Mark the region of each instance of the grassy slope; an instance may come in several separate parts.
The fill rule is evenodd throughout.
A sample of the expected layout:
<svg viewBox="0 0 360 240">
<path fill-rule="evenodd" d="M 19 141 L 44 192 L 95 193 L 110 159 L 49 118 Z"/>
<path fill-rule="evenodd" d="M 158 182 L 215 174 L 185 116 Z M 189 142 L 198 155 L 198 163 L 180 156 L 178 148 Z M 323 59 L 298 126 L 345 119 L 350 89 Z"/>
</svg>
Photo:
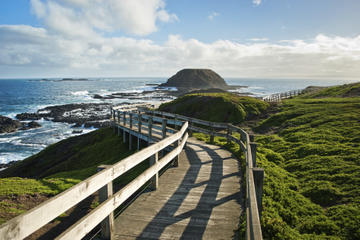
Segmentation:
<svg viewBox="0 0 360 240">
<path fill-rule="evenodd" d="M 39 153 L 32 156 L 1 172 L 0 177 L 4 177 L 15 176 L 20 177 L 43 178 L 56 174 L 56 176 L 76 178 L 81 180 L 95 173 L 98 165 L 105 164 L 111 164 L 116 162 L 131 154 L 126 145 L 122 144 L 121 139 L 114 134 L 110 127 L 92 132 L 88 134 L 70 138 L 59 142 L 48 147 Z"/>
<path fill-rule="evenodd" d="M 289 239 L 307 238 L 307 234 L 316 234 L 318 239 L 326 236 L 344 239 L 360 239 L 360 233 L 360 133 L 360 98 L 325 98 L 321 99 L 294 99 L 285 101 L 281 112 L 274 115 L 261 123 L 257 130 L 261 132 L 276 129 L 277 135 L 260 136 L 255 139 L 260 145 L 259 150 L 260 166 L 264 167 L 267 175 L 265 190 L 265 202 L 263 223 L 267 236 L 281 239 L 288 232 L 296 232 L 288 236 Z M 289 180 L 279 181 L 277 175 L 282 172 Z M 301 197 L 305 202 L 298 204 Z"/>
<path fill-rule="evenodd" d="M 70 138 L 50 146 L 37 154 L 26 159 L 20 162 L 6 170 L 1 172 L 0 185 L 0 224 L 21 213 L 29 209 L 22 202 L 17 200 L 40 195 L 45 197 L 45 199 L 63 191 L 84 179 L 96 173 L 97 166 L 103 164 L 112 164 L 121 160 L 134 152 L 128 150 L 128 146 L 122 143 L 121 139 L 113 133 L 113 129 L 107 128 L 95 131 L 88 134 Z M 146 162 L 120 178 L 117 182 L 121 184 L 125 184 L 144 169 Z"/>
<path fill-rule="evenodd" d="M 250 117 L 258 115 L 266 109 L 270 105 L 260 100 L 249 97 L 241 97 L 237 95 L 229 93 L 197 93 L 195 94 L 189 94 L 178 98 L 171 102 L 163 104 L 159 107 L 159 110 L 171 112 L 205 120 L 217 122 L 224 122 L 239 123 Z"/>
<path fill-rule="evenodd" d="M 280 112 L 263 121 L 255 130 L 260 133 L 274 133 L 270 135 L 257 135 L 256 140 L 259 144 L 257 156 L 258 165 L 265 169 L 266 175 L 264 186 L 262 224 L 264 239 L 360 239 L 360 120 L 360 98 L 324 98 L 328 94 L 335 96 L 353 96 L 356 91 L 353 85 L 344 85 L 346 86 L 325 89 L 310 96 L 322 99 L 304 99 L 310 97 L 309 95 L 296 99 L 286 100 L 281 107 Z M 243 155 L 234 144 L 226 145 L 226 139 L 216 137 L 215 140 L 216 144 L 224 146 L 239 156 Z M 194 134 L 200 139 L 208 141 L 209 137 L 202 134 Z M 209 112 L 207 116 L 205 112 L 202 119 L 209 119 L 213 113 Z M 173 103 L 168 105 L 177 106 Z"/>
<path fill-rule="evenodd" d="M 356 97 L 360 96 L 360 82 L 357 83 L 347 84 L 346 84 L 334 87 L 326 88 L 319 91 L 311 92 L 302 96 L 301 98 L 315 98 L 334 97 Z"/>
</svg>

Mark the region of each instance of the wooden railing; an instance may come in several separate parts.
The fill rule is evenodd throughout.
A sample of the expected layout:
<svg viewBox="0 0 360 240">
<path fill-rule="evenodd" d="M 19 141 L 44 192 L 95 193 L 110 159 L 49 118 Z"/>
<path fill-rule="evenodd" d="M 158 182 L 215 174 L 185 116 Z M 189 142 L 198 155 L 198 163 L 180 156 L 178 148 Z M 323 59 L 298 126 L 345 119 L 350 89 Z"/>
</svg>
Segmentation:
<svg viewBox="0 0 360 240">
<path fill-rule="evenodd" d="M 232 141 L 238 144 L 245 155 L 246 161 L 246 239 L 262 239 L 262 235 L 260 219 L 262 208 L 262 191 L 264 176 L 264 170 L 256 167 L 256 143 L 253 143 L 253 136 L 250 135 L 242 129 L 231 124 L 211 122 L 176 114 L 166 112 L 150 110 L 146 108 L 139 108 L 137 113 L 113 109 L 111 111 L 112 118 L 119 123 L 126 125 L 127 123 L 130 128 L 130 123 L 136 122 L 141 124 L 144 120 L 153 123 L 162 123 L 162 128 L 157 128 L 163 132 L 164 132 L 164 123 L 167 124 L 173 125 L 175 129 L 180 126 L 185 122 L 189 123 L 188 129 L 190 137 L 193 132 L 199 132 L 211 135 L 210 136 L 210 142 L 214 142 L 214 137 L 217 136 L 227 138 L 228 143 Z M 234 132 L 239 133 L 240 139 L 233 136 Z"/>
<path fill-rule="evenodd" d="M 142 187 L 146 183 L 151 180 L 153 184 L 153 189 L 157 187 L 158 172 L 164 167 L 177 157 L 182 150 L 187 140 L 188 136 L 187 130 L 188 126 L 188 122 L 183 122 L 179 131 L 137 152 L 113 165 L 100 167 L 101 171 L 41 204 L 25 213 L 18 216 L 5 223 L 0 226 L 0 239 L 22 239 L 28 236 L 60 215 L 97 191 L 99 192 L 101 204 L 73 225 L 59 236 L 55 239 L 80 239 L 92 230 L 96 226 L 102 222 L 103 229 L 106 229 L 105 236 L 111 232 L 113 221 L 113 211 L 117 208 Z M 152 159 L 152 165 L 132 181 L 116 193 L 112 194 L 112 182 L 116 179 L 148 158 Z M 159 160 L 159 152 L 172 145 L 174 145 L 170 151 Z"/>
<path fill-rule="evenodd" d="M 293 90 L 291 91 L 284 92 L 282 93 L 278 93 L 267 96 L 263 98 L 264 101 L 269 102 L 279 102 L 283 99 L 291 98 L 295 96 L 297 96 L 304 93 L 304 90 Z"/>
<path fill-rule="evenodd" d="M 0 226 L 0 239 L 22 239 L 28 236 L 92 194 L 99 190 L 100 205 L 61 234 L 57 239 L 80 239 L 102 222 L 102 235 L 106 237 L 110 236 L 113 226 L 113 211 L 117 208 L 136 192 L 147 182 L 151 181 L 153 189 L 157 189 L 158 171 L 175 159 L 175 166 L 179 154 L 184 147 L 188 137 L 187 130 L 191 136 L 193 131 L 205 133 L 210 135 L 210 141 L 213 142 L 215 136 L 225 137 L 229 142 L 233 141 L 239 145 L 241 150 L 245 153 L 246 163 L 246 239 L 262 239 L 260 219 L 262 202 L 262 186 L 264 175 L 263 169 L 256 168 L 256 144 L 252 142 L 252 137 L 240 128 L 227 123 L 216 123 L 165 112 L 155 111 L 140 107 L 139 112 L 131 112 L 118 109 L 111 109 L 111 117 L 118 131 L 123 130 L 123 136 L 125 141 L 125 132 L 129 132 L 129 138 L 134 135 L 150 143 L 155 143 L 143 149 L 111 166 L 100 166 L 98 173 L 83 181 L 25 213 L 7 222 Z M 112 182 L 117 178 L 150 157 L 150 167 L 123 188 L 114 194 L 112 190 Z M 169 152 L 159 160 L 159 153 L 164 150 Z M 240 133 L 240 138 L 233 137 L 234 132 Z M 145 126 L 148 133 L 142 132 Z M 131 147 L 131 138 L 128 145 Z M 174 126 L 169 129 L 169 125 Z"/>
</svg>

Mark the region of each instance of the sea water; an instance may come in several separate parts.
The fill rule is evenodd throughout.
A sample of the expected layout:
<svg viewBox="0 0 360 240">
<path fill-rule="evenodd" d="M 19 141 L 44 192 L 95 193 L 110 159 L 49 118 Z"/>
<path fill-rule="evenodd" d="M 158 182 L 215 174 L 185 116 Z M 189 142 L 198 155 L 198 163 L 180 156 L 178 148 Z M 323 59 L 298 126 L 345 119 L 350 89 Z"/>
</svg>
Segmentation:
<svg viewBox="0 0 360 240">
<path fill-rule="evenodd" d="M 136 92 L 140 93 L 143 91 L 154 89 L 147 84 L 157 84 L 165 82 L 167 78 L 97 78 L 86 81 L 57 81 L 61 79 L 0 79 L 0 114 L 8 117 L 15 118 L 16 114 L 27 112 L 35 112 L 39 109 L 49 106 L 73 103 L 89 103 L 104 102 L 104 100 L 97 99 L 92 98 L 95 93 L 103 96 L 114 93 Z M 0 163 L 5 163 L 20 160 L 32 155 L 40 151 L 49 145 L 74 135 L 70 124 L 39 120 L 42 127 L 33 129 L 4 134 L 0 134 Z M 246 88 L 239 88 L 237 92 L 249 92 L 256 96 L 261 97 L 276 93 L 305 88 L 310 85 L 325 86 L 335 85 L 353 82 L 348 80 L 325 80 L 263 79 L 249 79 L 229 78 L 225 81 L 231 85 L 249 86 Z M 105 100 L 116 104 L 122 102 L 135 102 L 140 100 L 122 99 Z M 84 129 L 82 133 L 86 133 L 94 130 L 94 128 Z"/>
</svg>

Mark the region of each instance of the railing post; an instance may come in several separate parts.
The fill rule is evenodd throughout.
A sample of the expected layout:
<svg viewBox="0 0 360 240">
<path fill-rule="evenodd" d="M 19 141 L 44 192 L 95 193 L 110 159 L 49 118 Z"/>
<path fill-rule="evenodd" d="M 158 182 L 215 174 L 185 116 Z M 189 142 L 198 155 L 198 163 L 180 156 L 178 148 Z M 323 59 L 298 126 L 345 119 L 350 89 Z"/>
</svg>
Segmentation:
<svg viewBox="0 0 360 240">
<path fill-rule="evenodd" d="M 229 124 L 227 126 L 227 144 L 230 144 L 231 142 L 231 138 L 230 137 L 232 134 L 232 130 Z"/>
<path fill-rule="evenodd" d="M 142 116 L 140 112 L 138 115 L 138 132 L 141 133 L 142 121 Z"/>
<path fill-rule="evenodd" d="M 188 133 L 190 138 L 191 136 L 192 138 L 193 132 L 191 128 L 193 124 L 191 120 L 189 120 Z"/>
<path fill-rule="evenodd" d="M 212 122 L 211 124 L 211 130 L 210 139 L 210 143 L 214 143 L 214 127 L 212 126 Z"/>
<path fill-rule="evenodd" d="M 112 239 L 112 235 L 114 224 L 114 216 L 113 211 L 112 213 L 104 219 L 101 223 L 101 238 L 104 239 Z M 113 187 L 112 182 L 110 182 L 99 190 L 99 203 L 101 203 L 107 200 L 107 199 L 113 195 Z M 98 172 L 111 166 L 109 165 L 99 165 L 97 169 Z"/>
<path fill-rule="evenodd" d="M 164 119 L 163 117 L 162 124 L 162 137 L 165 138 L 166 138 L 166 133 L 167 119 Z"/>
<path fill-rule="evenodd" d="M 149 120 L 148 125 L 148 131 L 149 143 L 150 143 L 152 136 L 152 123 L 153 121 L 152 116 L 150 116 L 148 122 Z"/>
<path fill-rule="evenodd" d="M 153 190 L 157 190 L 158 186 L 158 172 L 156 172 L 156 173 L 152 179 L 151 181 L 152 181 L 150 188 Z M 156 153 L 152 156 L 150 158 L 150 166 L 152 166 L 156 164 L 157 164 L 158 160 L 158 152 Z"/>
<path fill-rule="evenodd" d="M 256 166 L 256 157 L 257 143 L 255 143 L 251 142 L 250 144 L 252 159 L 253 164 L 253 168 L 257 167 Z"/>
<path fill-rule="evenodd" d="M 261 221 L 262 211 L 262 199 L 263 191 L 264 173 L 264 169 L 260 168 L 253 168 L 253 174 L 255 187 L 257 203 L 258 207 L 258 211 L 260 219 Z"/>
<path fill-rule="evenodd" d="M 178 167 L 179 165 L 179 155 L 178 155 L 174 158 L 173 163 L 173 165 L 174 167 Z M 180 140 L 178 140 L 174 142 L 175 148 L 179 146 L 180 144 Z"/>
<path fill-rule="evenodd" d="M 117 121 L 120 125 L 120 118 L 121 120 L 120 112 L 121 111 L 117 111 Z M 114 119 L 115 121 L 115 118 Z"/>
<path fill-rule="evenodd" d="M 174 120 L 174 129 L 177 130 L 178 130 L 177 121 L 177 114 L 173 114 L 175 115 Z"/>
<path fill-rule="evenodd" d="M 129 121 L 130 129 L 132 129 L 133 121 L 133 114 L 131 113 L 129 113 Z"/>
<path fill-rule="evenodd" d="M 132 135 L 129 130 L 129 150 L 132 150 Z"/>
<path fill-rule="evenodd" d="M 125 127 L 126 125 L 126 112 L 123 112 L 123 123 Z"/>
</svg>

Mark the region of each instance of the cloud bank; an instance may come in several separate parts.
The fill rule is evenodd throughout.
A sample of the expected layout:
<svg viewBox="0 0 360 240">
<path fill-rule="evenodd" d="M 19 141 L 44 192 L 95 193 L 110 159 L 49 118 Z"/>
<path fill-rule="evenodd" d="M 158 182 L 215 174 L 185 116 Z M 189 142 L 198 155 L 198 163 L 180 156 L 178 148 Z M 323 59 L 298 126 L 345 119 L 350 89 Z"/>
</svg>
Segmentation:
<svg viewBox="0 0 360 240">
<path fill-rule="evenodd" d="M 302 40 L 285 40 L 278 42 L 271 42 L 265 38 L 241 42 L 226 40 L 220 40 L 212 42 L 203 42 L 196 39 L 184 39 L 179 35 L 169 35 L 167 41 L 161 44 L 152 41 L 143 36 L 157 30 L 157 23 L 177 21 L 176 15 L 168 12 L 163 1 L 159 0 L 128 0 L 119 1 L 111 0 L 105 2 L 96 0 L 78 0 L 50 1 L 31 0 L 32 10 L 44 23 L 44 27 L 35 27 L 24 25 L 0 25 L 0 77 L 51 77 L 74 76 L 94 77 L 107 76 L 169 76 L 180 69 L 185 68 L 211 68 L 226 77 L 291 78 L 359 78 L 360 71 L 360 36 L 349 38 L 319 34 L 312 39 Z M 107 34 L 119 30 L 144 37 L 115 37 Z M 133 7 L 145 2 L 149 5 L 146 9 Z M 142 19 L 132 18 L 132 14 L 137 15 L 139 10 L 142 15 Z M 97 13 L 93 12 L 96 7 Z"/>
<path fill-rule="evenodd" d="M 253 4 L 257 6 L 261 4 L 262 2 L 262 0 L 253 0 Z"/>
</svg>

